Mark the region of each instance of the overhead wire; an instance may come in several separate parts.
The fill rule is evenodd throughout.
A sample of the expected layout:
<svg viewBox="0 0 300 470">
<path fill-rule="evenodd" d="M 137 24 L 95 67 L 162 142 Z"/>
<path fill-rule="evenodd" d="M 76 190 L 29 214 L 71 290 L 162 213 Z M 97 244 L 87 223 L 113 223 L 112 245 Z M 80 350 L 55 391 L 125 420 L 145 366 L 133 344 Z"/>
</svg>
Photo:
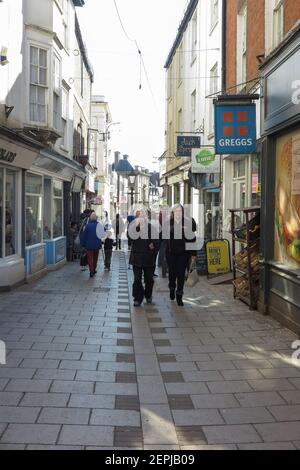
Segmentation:
<svg viewBox="0 0 300 470">
<path fill-rule="evenodd" d="M 116 0 L 114 0 L 114 4 L 120 24 L 124 33 L 128 40 L 135 43 L 139 55 L 140 65 L 140 80 L 139 89 L 142 89 L 142 68 L 143 68 L 146 78 L 148 85 L 156 111 L 158 112 L 158 108 L 150 81 L 148 73 L 145 64 L 142 54 L 141 49 L 140 49 L 136 39 L 132 39 L 128 34 L 125 28 L 118 8 Z"/>
</svg>

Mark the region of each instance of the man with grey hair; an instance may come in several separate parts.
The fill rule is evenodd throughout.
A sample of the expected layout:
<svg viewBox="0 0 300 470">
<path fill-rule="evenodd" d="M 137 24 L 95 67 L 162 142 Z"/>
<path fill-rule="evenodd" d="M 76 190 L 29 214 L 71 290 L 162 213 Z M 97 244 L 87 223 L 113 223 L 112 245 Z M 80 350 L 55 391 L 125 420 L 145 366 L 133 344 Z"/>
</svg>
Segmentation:
<svg viewBox="0 0 300 470">
<path fill-rule="evenodd" d="M 90 216 L 89 221 L 81 235 L 80 238 L 82 246 L 87 250 L 87 256 L 90 273 L 90 278 L 94 277 L 97 272 L 97 266 L 99 254 L 99 251 L 102 247 L 102 239 L 104 235 L 104 229 L 102 225 L 97 221 L 97 215 L 93 212 Z"/>
</svg>

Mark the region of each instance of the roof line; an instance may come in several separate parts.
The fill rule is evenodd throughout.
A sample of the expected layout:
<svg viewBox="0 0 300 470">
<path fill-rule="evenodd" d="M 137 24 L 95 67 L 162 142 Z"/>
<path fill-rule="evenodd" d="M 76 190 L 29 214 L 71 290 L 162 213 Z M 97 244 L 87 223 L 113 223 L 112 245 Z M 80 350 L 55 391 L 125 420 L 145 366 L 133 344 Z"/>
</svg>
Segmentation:
<svg viewBox="0 0 300 470">
<path fill-rule="evenodd" d="M 168 57 L 164 66 L 164 68 L 168 68 L 171 62 L 180 43 L 184 33 L 191 18 L 198 4 L 199 0 L 190 0 L 190 2 L 186 10 L 182 21 L 179 26 L 176 38 L 170 51 Z"/>
<path fill-rule="evenodd" d="M 90 62 L 87 54 L 87 50 L 85 45 L 83 39 L 77 14 L 75 14 L 75 33 L 78 40 L 79 46 L 80 51 L 82 55 L 84 63 L 86 67 L 92 83 L 94 82 L 94 72 L 92 66 Z"/>
</svg>

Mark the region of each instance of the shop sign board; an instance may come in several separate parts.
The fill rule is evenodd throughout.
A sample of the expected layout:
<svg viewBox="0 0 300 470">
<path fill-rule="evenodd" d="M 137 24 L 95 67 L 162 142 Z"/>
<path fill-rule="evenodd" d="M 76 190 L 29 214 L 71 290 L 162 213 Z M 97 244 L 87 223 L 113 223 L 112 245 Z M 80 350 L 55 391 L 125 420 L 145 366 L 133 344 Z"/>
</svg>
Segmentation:
<svg viewBox="0 0 300 470">
<path fill-rule="evenodd" d="M 210 150 L 206 149 L 200 150 L 202 149 L 192 149 L 192 160 L 191 169 L 192 173 L 220 173 L 220 156 L 216 154 Z"/>
<path fill-rule="evenodd" d="M 215 104 L 215 139 L 216 153 L 221 155 L 224 154 L 249 154 L 256 153 L 257 149 L 256 118 L 256 105 L 254 104 Z"/>
<path fill-rule="evenodd" d="M 228 240 L 217 240 L 211 241 L 206 243 L 207 268 L 208 275 L 218 275 L 230 273 L 231 269 L 230 256 L 230 251 L 229 244 Z"/>
<path fill-rule="evenodd" d="M 200 148 L 201 144 L 201 137 L 192 135 L 188 135 L 190 136 L 177 136 L 177 156 L 180 157 L 191 157 L 193 147 L 194 148 Z"/>
<path fill-rule="evenodd" d="M 17 167 L 26 169 L 30 169 L 37 156 L 37 152 L 34 152 L 24 147 L 22 147 L 8 141 L 0 140 L 0 162 L 1 162 Z"/>
</svg>

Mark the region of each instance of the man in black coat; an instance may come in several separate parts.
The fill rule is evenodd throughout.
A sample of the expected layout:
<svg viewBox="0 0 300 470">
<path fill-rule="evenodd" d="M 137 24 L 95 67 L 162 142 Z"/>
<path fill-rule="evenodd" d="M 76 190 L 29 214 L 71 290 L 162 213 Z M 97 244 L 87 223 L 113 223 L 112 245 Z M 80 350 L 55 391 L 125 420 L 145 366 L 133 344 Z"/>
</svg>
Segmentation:
<svg viewBox="0 0 300 470">
<path fill-rule="evenodd" d="M 153 279 L 156 265 L 156 260 L 160 245 L 159 234 L 154 225 L 150 224 L 146 214 L 142 213 L 132 222 L 128 228 L 129 235 L 131 239 L 131 250 L 129 262 L 133 267 L 134 279 L 133 288 L 134 306 L 140 306 L 145 297 L 147 304 L 152 304 L 152 296 L 154 281 Z M 142 284 L 143 274 L 145 287 Z"/>
</svg>

